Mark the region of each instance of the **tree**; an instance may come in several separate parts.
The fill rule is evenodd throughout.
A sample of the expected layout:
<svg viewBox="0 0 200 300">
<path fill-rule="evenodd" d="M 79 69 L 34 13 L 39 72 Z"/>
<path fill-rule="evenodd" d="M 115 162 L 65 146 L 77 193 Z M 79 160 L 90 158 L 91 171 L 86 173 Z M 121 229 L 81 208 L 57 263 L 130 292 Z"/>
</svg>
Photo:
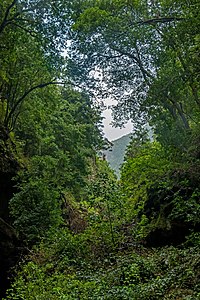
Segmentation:
<svg viewBox="0 0 200 300">
<path fill-rule="evenodd" d="M 5 1 L 1 4 L 0 27 L 0 36 L 2 42 L 0 46 L 0 62 L 1 66 L 0 77 L 0 124 L 1 136 L 0 151 L 2 155 L 6 153 L 5 160 L 11 156 L 25 169 L 16 177 L 18 181 L 18 192 L 11 202 L 11 208 L 18 228 L 21 232 L 25 222 L 27 222 L 27 238 L 32 230 L 31 216 L 33 212 L 35 223 L 40 227 L 41 214 L 47 216 L 51 205 L 51 193 L 52 195 L 52 215 L 55 209 L 56 218 L 49 213 L 49 219 L 45 216 L 46 222 L 44 228 L 41 227 L 41 233 L 58 221 L 62 195 L 66 191 L 71 190 L 79 197 L 88 171 L 88 160 L 95 155 L 95 151 L 102 143 L 101 134 L 98 127 L 101 122 L 98 109 L 87 94 L 72 90 L 69 78 L 65 71 L 66 67 L 65 60 L 62 54 L 68 33 L 69 22 L 68 13 L 70 9 L 70 2 L 60 1 L 48 3 L 44 1 Z M 1 171 L 5 173 L 5 166 L 9 169 L 2 159 Z M 35 208 L 30 204 L 36 200 Z M 13 171 L 12 176 L 18 171 L 17 168 Z M 20 207 L 24 207 L 22 215 Z M 45 187 L 42 192 L 42 183 Z M 27 206 L 31 207 L 30 212 Z"/>
<path fill-rule="evenodd" d="M 19 31 L 12 34 L 12 40 L 8 40 L 8 47 L 5 57 L 3 52 L 1 58 L 2 65 L 1 82 L 1 123 L 8 131 L 12 131 L 15 126 L 16 121 L 24 102 L 35 89 L 43 88 L 48 85 L 53 83 L 52 75 L 49 71 L 41 50 L 34 38 L 28 36 Z"/>
<path fill-rule="evenodd" d="M 139 145 L 132 140 L 132 145 L 130 145 L 125 162 L 122 169 L 121 181 L 121 185 L 126 212 L 125 217 L 127 223 L 135 224 L 132 230 L 134 238 L 154 246 L 159 246 L 167 244 L 179 244 L 185 241 L 186 236 L 188 236 L 190 231 L 198 232 L 198 226 L 199 222 L 195 214 L 200 210 L 199 201 L 199 190 L 198 186 L 199 176 L 198 177 L 199 164 L 194 155 L 190 150 L 190 145 L 187 146 L 188 155 L 186 156 L 181 149 L 175 148 L 169 145 L 164 147 L 157 142 L 149 143 L 142 143 Z M 192 144 L 196 144 L 193 138 Z"/>
<path fill-rule="evenodd" d="M 70 1 L 67 6 L 64 0 L 56 3 L 46 3 L 46 1 L 10 1 L 6 0 L 1 4 L 0 27 L 0 36 L 1 40 L 0 53 L 0 59 L 1 67 L 0 76 L 1 120 L 1 126 L 7 133 L 13 130 L 17 118 L 21 111 L 24 101 L 29 98 L 29 95 L 37 89 L 41 89 L 53 84 L 65 84 L 70 82 L 65 75 L 61 79 L 61 73 L 64 69 L 64 59 L 61 54 L 64 49 L 68 33 L 68 12 L 70 8 Z"/>
<path fill-rule="evenodd" d="M 154 1 L 150 2 L 144 1 L 93 1 L 90 5 L 87 1 L 83 1 L 74 17 L 74 41 L 72 41 L 72 57 L 76 59 L 78 66 L 84 69 L 83 73 L 88 81 L 92 88 L 96 78 L 96 85 L 103 95 L 106 88 L 111 96 L 118 101 L 114 109 L 115 120 L 117 124 L 131 118 L 136 127 L 141 123 L 149 122 L 156 127 L 155 114 L 161 119 L 163 115 L 168 115 L 172 124 L 177 130 L 188 129 L 195 122 L 199 111 L 198 98 L 198 71 L 194 64 L 195 58 L 191 60 L 191 53 L 197 50 L 199 22 L 198 5 L 195 1 L 189 4 L 182 1 L 174 3 L 167 1 Z M 95 72 L 99 70 L 101 76 L 100 81 Z M 80 60 L 81 56 L 85 58 Z"/>
<path fill-rule="evenodd" d="M 20 115 L 17 121 L 15 132 L 15 138 L 21 145 L 24 155 L 24 168 L 19 173 L 17 177 L 18 187 L 18 191 L 10 201 L 10 208 L 13 218 L 15 227 L 22 236 L 31 243 L 36 242 L 42 238 L 50 228 L 55 228 L 62 224 L 62 213 L 63 201 L 69 201 L 68 194 L 72 194 L 76 201 L 80 203 L 85 192 L 87 181 L 87 177 L 90 171 L 90 161 L 95 159 L 96 151 L 102 144 L 101 132 L 97 127 L 101 120 L 98 110 L 93 107 L 90 99 L 85 93 L 81 93 L 68 88 L 57 88 L 53 85 L 50 89 L 36 92 L 31 95 L 32 101 L 24 103 L 24 110 Z"/>
<path fill-rule="evenodd" d="M 18 29 L 27 34 L 31 36 L 36 37 L 38 41 L 45 51 L 47 53 L 50 55 L 54 54 L 54 58 L 55 58 L 55 54 L 59 54 L 62 49 L 66 39 L 68 32 L 69 20 L 69 16 L 71 1 L 59 1 L 48 3 L 43 0 L 26 1 L 20 0 L 21 1 L 13 0 L 6 0 L 1 4 L 0 27 L 0 35 L 8 35 L 10 31 L 14 32 Z M 52 62 L 56 63 L 55 59 Z"/>
</svg>

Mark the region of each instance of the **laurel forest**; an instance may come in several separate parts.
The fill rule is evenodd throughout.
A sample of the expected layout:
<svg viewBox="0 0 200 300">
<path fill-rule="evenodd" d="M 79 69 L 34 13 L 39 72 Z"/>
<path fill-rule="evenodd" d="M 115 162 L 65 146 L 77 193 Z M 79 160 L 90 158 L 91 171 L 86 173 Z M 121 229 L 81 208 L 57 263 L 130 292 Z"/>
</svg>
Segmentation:
<svg viewBox="0 0 200 300">
<path fill-rule="evenodd" d="M 72 0 L 43 1 L 5 0 L 0 2 L 0 192 L 0 299 L 24 300 L 91 299 L 133 299 L 138 300 L 155 299 L 200 299 L 200 140 L 200 5 L 198 0 Z M 102 113 L 107 99 L 113 99 L 113 126 L 122 126 L 130 120 L 133 125 L 133 131 L 118 178 L 107 161 L 100 154 L 110 147 L 110 142 L 103 136 Z"/>
</svg>

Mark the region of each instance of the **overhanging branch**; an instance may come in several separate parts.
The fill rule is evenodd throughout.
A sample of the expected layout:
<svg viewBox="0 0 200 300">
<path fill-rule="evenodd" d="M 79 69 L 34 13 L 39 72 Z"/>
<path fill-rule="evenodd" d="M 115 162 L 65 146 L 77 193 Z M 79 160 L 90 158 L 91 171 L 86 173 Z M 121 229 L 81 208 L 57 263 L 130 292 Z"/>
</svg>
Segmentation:
<svg viewBox="0 0 200 300">
<path fill-rule="evenodd" d="M 1 24 L 0 25 L 0 33 L 3 31 L 7 24 L 9 20 L 8 21 L 8 17 L 9 15 L 11 10 L 17 2 L 17 0 L 15 0 L 7 7 L 4 18 Z"/>
<path fill-rule="evenodd" d="M 159 23 L 168 23 L 174 21 L 181 21 L 186 19 L 179 17 L 155 17 L 157 18 L 147 19 L 149 20 L 144 20 L 137 22 L 137 24 L 146 25 L 144 24 L 149 25 L 147 24 L 153 25 Z"/>
<path fill-rule="evenodd" d="M 126 56 L 132 59 L 138 66 L 142 74 L 145 81 L 148 82 L 148 78 L 154 79 L 153 78 L 152 74 L 146 70 L 143 66 L 142 62 L 139 56 L 139 52 L 137 51 L 139 51 L 136 47 L 136 50 L 138 57 L 135 55 L 122 49 L 120 49 L 116 47 L 112 47 L 113 50 L 116 51 L 122 55 Z"/>
<path fill-rule="evenodd" d="M 24 93 L 16 102 L 11 109 L 7 117 L 4 122 L 6 127 L 7 127 L 10 121 L 15 113 L 17 109 L 27 96 L 33 91 L 37 89 L 40 89 L 50 85 L 64 85 L 68 83 L 68 84 L 72 84 L 71 82 L 49 81 L 51 82 L 41 83 L 32 87 L 26 91 Z"/>
</svg>

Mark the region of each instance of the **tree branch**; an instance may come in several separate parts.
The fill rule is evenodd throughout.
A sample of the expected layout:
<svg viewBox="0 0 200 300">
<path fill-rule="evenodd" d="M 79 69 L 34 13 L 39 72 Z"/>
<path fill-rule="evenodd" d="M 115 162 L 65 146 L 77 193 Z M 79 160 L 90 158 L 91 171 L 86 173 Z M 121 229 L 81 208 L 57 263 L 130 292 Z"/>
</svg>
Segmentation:
<svg viewBox="0 0 200 300">
<path fill-rule="evenodd" d="M 37 36 L 37 33 L 32 30 L 27 29 L 20 25 L 14 22 L 13 21 L 13 25 L 21 29 L 30 34 L 30 36 L 35 37 Z"/>
<path fill-rule="evenodd" d="M 101 54 L 100 52 L 100 56 L 109 60 L 109 59 L 113 59 L 122 57 L 124 55 L 121 53 L 117 55 L 111 55 Z"/>
<path fill-rule="evenodd" d="M 27 30 L 27 29 L 20 25 L 15 22 L 19 21 L 17 22 L 23 21 L 23 22 L 25 21 L 29 23 L 30 23 L 30 20 L 26 19 L 22 19 L 18 18 L 19 16 L 24 14 L 24 13 L 32 11 L 36 6 L 34 6 L 28 9 L 25 9 L 20 12 L 15 13 L 12 17 L 8 18 L 9 15 L 11 10 L 13 7 L 17 2 L 17 0 L 13 0 L 13 1 L 10 5 L 6 10 L 4 18 L 1 24 L 0 25 L 0 33 L 2 33 L 4 29 L 7 25 L 12 24 L 22 29 L 30 34 L 32 34 L 32 31 Z"/>
<path fill-rule="evenodd" d="M 26 91 L 24 93 L 16 102 L 11 109 L 7 117 L 4 121 L 6 127 L 8 126 L 9 122 L 11 119 L 13 115 L 18 107 L 29 94 L 33 91 L 37 89 L 43 88 L 49 85 L 63 85 L 67 83 L 65 82 L 60 82 L 50 81 L 52 82 L 43 83 L 36 85 L 32 87 Z"/>
<path fill-rule="evenodd" d="M 178 17 L 156 17 L 158 18 L 154 18 L 147 20 L 145 20 L 137 22 L 137 24 L 145 25 L 147 24 L 148 26 L 148 24 L 152 25 L 153 23 L 153 25 L 159 23 L 168 23 L 174 21 L 178 21 L 185 20 L 184 18 Z"/>
<path fill-rule="evenodd" d="M 146 70 L 145 69 L 143 66 L 141 61 L 139 57 L 137 57 L 133 54 L 129 52 L 127 52 L 121 49 L 114 47 L 112 47 L 112 49 L 122 54 L 123 55 L 128 57 L 134 60 L 140 69 L 141 72 L 143 76 L 145 81 L 148 81 L 147 77 L 153 79 L 153 76 Z M 137 55 L 139 50 L 137 49 L 136 48 Z"/>
<path fill-rule="evenodd" d="M 4 18 L 0 26 L 0 33 L 3 31 L 7 24 L 8 20 L 8 16 L 10 12 L 10 11 L 16 3 L 17 1 L 18 0 L 13 0 L 13 2 L 7 7 Z"/>
</svg>

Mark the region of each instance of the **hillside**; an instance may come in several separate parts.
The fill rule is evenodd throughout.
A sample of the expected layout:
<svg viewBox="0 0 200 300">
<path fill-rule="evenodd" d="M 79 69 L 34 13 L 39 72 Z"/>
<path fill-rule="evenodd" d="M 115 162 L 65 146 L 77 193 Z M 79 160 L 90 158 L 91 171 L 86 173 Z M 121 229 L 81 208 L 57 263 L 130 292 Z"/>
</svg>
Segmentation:
<svg viewBox="0 0 200 300">
<path fill-rule="evenodd" d="M 113 141 L 112 140 L 112 144 L 113 146 L 109 149 L 105 151 L 106 159 L 109 163 L 110 167 L 114 170 L 118 177 L 119 177 L 120 173 L 120 167 L 122 164 L 124 160 L 124 157 L 126 149 L 127 146 L 130 141 L 131 136 L 131 132 L 127 135 L 123 136 L 120 138 Z"/>
</svg>

